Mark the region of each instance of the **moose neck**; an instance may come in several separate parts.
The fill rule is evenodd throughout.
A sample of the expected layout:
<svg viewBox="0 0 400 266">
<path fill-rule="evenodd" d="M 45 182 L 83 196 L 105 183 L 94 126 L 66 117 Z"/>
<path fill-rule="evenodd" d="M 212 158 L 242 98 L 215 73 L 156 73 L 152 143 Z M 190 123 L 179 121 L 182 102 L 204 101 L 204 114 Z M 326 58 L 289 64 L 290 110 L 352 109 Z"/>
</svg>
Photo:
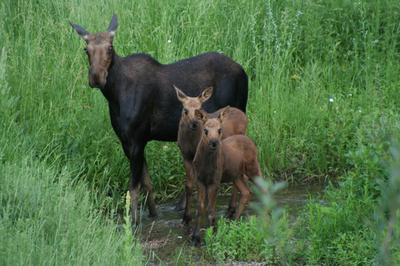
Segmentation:
<svg viewBox="0 0 400 266">
<path fill-rule="evenodd" d="M 196 158 L 198 153 L 199 157 L 198 159 L 202 160 L 201 164 L 210 166 L 211 168 L 216 166 L 217 165 L 219 160 L 221 160 L 221 142 L 215 150 L 211 150 L 208 145 L 208 144 L 204 139 L 204 137 L 202 137 L 198 145 L 196 153 Z"/>
<path fill-rule="evenodd" d="M 220 142 L 216 150 L 210 150 L 207 143 L 204 141 L 204 137 L 202 137 L 197 149 L 195 157 L 193 163 L 198 180 L 202 183 L 206 185 L 219 183 L 222 177 L 223 161 L 222 151 Z"/>
<path fill-rule="evenodd" d="M 100 89 L 104 96 L 108 101 L 111 104 L 117 104 L 116 102 L 118 98 L 118 90 L 115 88 L 117 79 L 118 79 L 118 75 L 120 75 L 120 65 L 122 61 L 122 57 L 120 57 L 114 50 L 112 53 L 112 59 L 110 65 L 108 69 L 108 73 L 105 86 L 104 87 Z"/>
<path fill-rule="evenodd" d="M 179 124 L 178 137 L 178 144 L 185 159 L 192 160 L 193 160 L 196 153 L 196 150 L 202 134 L 202 128 L 200 125 L 197 129 L 193 130 L 189 128 L 189 122 L 187 121 L 183 121 L 181 117 L 181 119 Z"/>
</svg>

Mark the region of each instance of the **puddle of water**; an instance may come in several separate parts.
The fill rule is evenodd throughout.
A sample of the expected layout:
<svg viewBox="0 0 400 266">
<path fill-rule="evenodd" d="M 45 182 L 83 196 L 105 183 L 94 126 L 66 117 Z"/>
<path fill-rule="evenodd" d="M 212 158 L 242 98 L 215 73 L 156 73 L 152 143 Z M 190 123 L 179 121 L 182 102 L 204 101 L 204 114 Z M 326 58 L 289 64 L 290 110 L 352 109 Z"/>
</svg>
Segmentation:
<svg viewBox="0 0 400 266">
<path fill-rule="evenodd" d="M 190 229 L 182 225 L 182 219 L 183 211 L 176 211 L 175 208 L 176 201 L 158 205 L 159 218 L 152 220 L 146 217 L 142 217 L 141 228 L 141 232 L 142 244 L 147 254 L 150 255 L 150 264 L 159 264 L 162 262 L 166 264 L 174 264 L 180 252 L 184 252 L 184 256 L 196 264 L 207 264 L 203 248 L 193 248 L 190 241 Z M 300 210 L 311 196 L 315 197 L 322 193 L 324 187 L 320 185 L 314 185 L 310 186 L 298 186 L 285 189 L 279 192 L 274 196 L 279 206 L 284 207 L 288 210 L 289 214 L 294 220 Z M 223 195 L 218 197 L 217 202 L 217 217 L 223 217 L 228 206 L 229 200 L 229 195 Z M 194 216 L 196 205 L 195 200 L 192 204 L 192 215 Z M 254 211 L 248 207 L 245 214 L 254 214 Z M 199 262 L 204 260 L 204 263 Z"/>
</svg>

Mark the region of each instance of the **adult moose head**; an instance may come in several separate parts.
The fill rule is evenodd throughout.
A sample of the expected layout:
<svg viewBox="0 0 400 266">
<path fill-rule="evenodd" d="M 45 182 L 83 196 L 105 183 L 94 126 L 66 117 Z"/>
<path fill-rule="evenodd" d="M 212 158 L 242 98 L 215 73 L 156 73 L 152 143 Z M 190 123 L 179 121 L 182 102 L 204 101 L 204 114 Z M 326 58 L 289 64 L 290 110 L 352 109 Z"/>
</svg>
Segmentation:
<svg viewBox="0 0 400 266">
<path fill-rule="evenodd" d="M 82 39 L 86 41 L 87 45 L 84 49 L 88 57 L 90 66 L 89 67 L 89 83 L 90 87 L 95 88 L 103 88 L 106 83 L 108 72 L 110 66 L 113 58 L 114 53 L 113 44 L 113 39 L 118 26 L 118 23 L 116 15 L 113 15 L 112 19 L 108 28 L 107 32 L 102 32 L 94 34 L 91 34 L 82 27 L 76 24 L 70 23 L 73 28 L 75 29 Z"/>
<path fill-rule="evenodd" d="M 117 18 L 114 14 L 107 32 L 90 33 L 79 25 L 71 23 L 71 25 L 86 42 L 89 62 L 89 86 L 99 88 L 107 100 L 112 126 L 122 145 L 125 154 L 130 162 L 131 170 L 131 178 L 130 187 L 133 221 L 137 221 L 137 212 L 139 188 L 143 185 L 148 194 L 147 200 L 150 216 L 156 216 L 156 210 L 152 192 L 152 187 L 144 156 L 144 150 L 147 142 L 152 140 L 171 141 L 176 141 L 177 137 L 178 125 L 182 107 L 175 94 L 173 83 L 184 89 L 184 93 L 188 95 L 198 95 L 205 87 L 214 87 L 214 93 L 207 102 L 203 105 L 203 109 L 208 112 L 213 112 L 222 107 L 229 105 L 245 111 L 247 102 L 248 88 L 248 81 L 246 73 L 241 66 L 226 56 L 215 52 L 206 53 L 169 64 L 161 64 L 149 55 L 141 53 L 123 57 L 118 56 L 112 45 L 117 27 Z"/>
</svg>

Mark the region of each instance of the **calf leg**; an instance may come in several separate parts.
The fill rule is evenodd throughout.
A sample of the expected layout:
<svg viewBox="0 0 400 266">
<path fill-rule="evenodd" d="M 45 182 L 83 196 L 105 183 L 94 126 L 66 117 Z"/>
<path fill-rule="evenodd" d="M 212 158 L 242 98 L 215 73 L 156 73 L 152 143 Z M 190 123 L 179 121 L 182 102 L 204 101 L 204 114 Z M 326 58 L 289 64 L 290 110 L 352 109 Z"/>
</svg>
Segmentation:
<svg viewBox="0 0 400 266">
<path fill-rule="evenodd" d="M 192 163 L 189 161 L 185 160 L 184 163 L 185 170 L 186 174 L 185 195 L 185 200 L 186 204 L 185 205 L 185 209 L 183 219 L 183 223 L 187 225 L 188 224 L 189 224 L 191 220 L 190 207 L 191 203 L 191 199 L 193 188 L 194 178 L 192 172 Z"/>
<path fill-rule="evenodd" d="M 232 219 L 234 216 L 237 206 L 237 200 L 238 192 L 235 186 L 233 186 L 232 189 L 232 193 L 230 201 L 227 212 L 226 216 L 228 219 Z"/>
<path fill-rule="evenodd" d="M 149 216 L 152 217 L 157 217 L 156 205 L 154 199 L 153 191 L 152 188 L 152 184 L 150 176 L 148 172 L 147 162 L 146 162 L 145 158 L 144 158 L 142 178 L 142 182 L 147 193 L 147 204 L 149 212 Z"/>
<path fill-rule="evenodd" d="M 218 189 L 218 185 L 216 184 L 212 184 L 207 187 L 208 205 L 208 217 L 209 225 L 213 227 L 215 226 L 216 212 L 216 202 Z"/>
<path fill-rule="evenodd" d="M 192 238 L 193 243 L 197 246 L 200 246 L 201 242 L 200 234 L 200 230 L 204 223 L 203 221 L 204 219 L 206 208 L 205 209 L 206 193 L 206 189 L 204 185 L 199 182 L 197 182 L 198 194 L 198 206 L 196 216 L 196 221 L 193 233 Z"/>
<path fill-rule="evenodd" d="M 234 182 L 235 185 L 240 192 L 241 193 L 240 198 L 239 206 L 237 207 L 235 215 L 235 218 L 238 219 L 245 208 L 250 199 L 251 195 L 251 192 L 247 185 L 242 179 L 243 178 L 236 178 Z"/>
</svg>

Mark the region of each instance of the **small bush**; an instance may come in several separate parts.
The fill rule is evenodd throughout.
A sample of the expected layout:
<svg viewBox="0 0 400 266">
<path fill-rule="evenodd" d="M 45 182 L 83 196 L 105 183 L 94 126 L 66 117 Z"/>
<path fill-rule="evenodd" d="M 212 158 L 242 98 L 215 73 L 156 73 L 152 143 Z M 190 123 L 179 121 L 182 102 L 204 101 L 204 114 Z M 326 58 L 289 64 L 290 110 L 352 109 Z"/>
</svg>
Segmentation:
<svg viewBox="0 0 400 266">
<path fill-rule="evenodd" d="M 228 221 L 224 219 L 220 219 L 217 224 L 217 231 L 214 235 L 211 228 L 206 231 L 205 238 L 207 251 L 212 258 L 219 262 L 225 261 L 244 260 L 244 261 L 261 260 L 264 240 L 263 236 L 260 232 L 259 224 L 256 217 L 252 216 L 248 220 Z"/>
<path fill-rule="evenodd" d="M 280 183 L 274 184 L 259 177 L 256 181 L 258 186 L 254 189 L 257 194 L 260 202 L 253 207 L 260 213 L 258 217 L 254 216 L 236 221 L 228 221 L 224 219 L 219 220 L 217 226 L 217 230 L 214 234 L 211 228 L 206 231 L 205 239 L 207 252 L 213 259 L 219 262 L 228 261 L 262 261 L 269 264 L 284 263 L 290 262 L 292 257 L 290 254 L 289 246 L 292 236 L 292 231 L 289 226 L 289 222 L 287 214 L 281 209 L 277 207 L 273 197 L 274 194 L 284 186 Z"/>
</svg>

